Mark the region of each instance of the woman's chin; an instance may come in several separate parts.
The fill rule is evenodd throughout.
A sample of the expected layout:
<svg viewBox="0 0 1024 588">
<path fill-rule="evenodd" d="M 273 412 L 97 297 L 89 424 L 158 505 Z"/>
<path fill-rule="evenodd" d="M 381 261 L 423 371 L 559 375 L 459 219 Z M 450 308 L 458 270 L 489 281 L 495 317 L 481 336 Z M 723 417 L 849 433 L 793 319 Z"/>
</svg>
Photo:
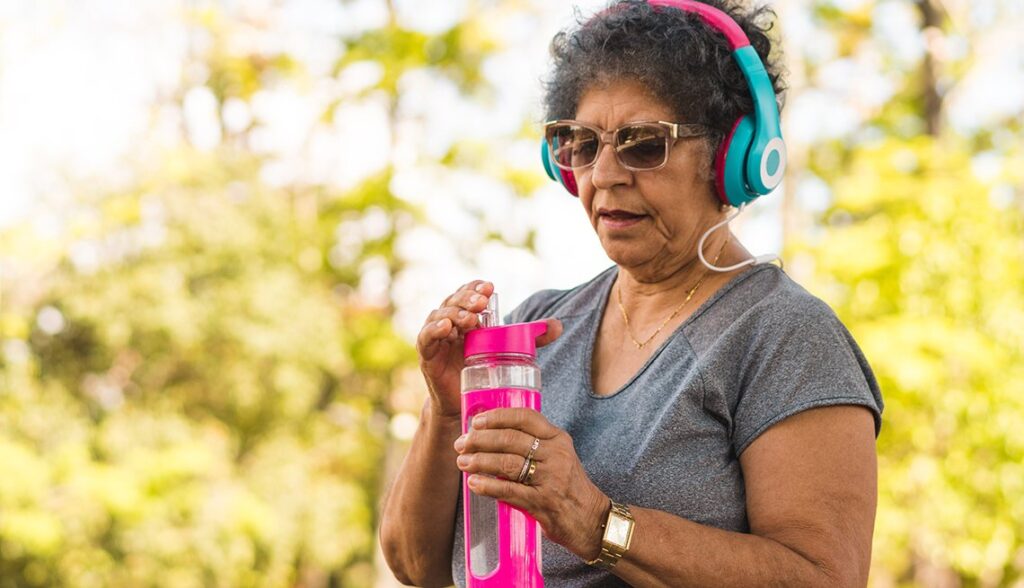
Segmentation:
<svg viewBox="0 0 1024 588">
<path fill-rule="evenodd" d="M 621 267 L 636 267 L 644 264 L 650 261 L 653 256 L 649 248 L 644 246 L 640 243 L 625 243 L 618 241 L 609 242 L 603 239 L 601 241 L 605 254 L 617 265 Z"/>
</svg>

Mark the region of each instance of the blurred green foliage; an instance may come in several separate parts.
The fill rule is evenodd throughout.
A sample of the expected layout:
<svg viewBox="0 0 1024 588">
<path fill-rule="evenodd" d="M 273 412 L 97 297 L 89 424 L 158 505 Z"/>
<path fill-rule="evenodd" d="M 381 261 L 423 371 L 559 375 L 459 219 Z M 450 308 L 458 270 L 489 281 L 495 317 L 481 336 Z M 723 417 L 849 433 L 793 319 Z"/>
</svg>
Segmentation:
<svg viewBox="0 0 1024 588">
<path fill-rule="evenodd" d="M 222 586 L 371 586 L 377 502 L 382 489 L 395 377 L 415 362 L 413 347 L 393 330 L 390 291 L 377 300 L 360 294 L 367 262 L 385 268 L 384 289 L 404 266 L 395 249 L 398 230 L 424 222 L 418 210 L 392 194 L 390 165 L 348 190 L 302 180 L 271 186 L 263 172 L 272 157 L 252 146 L 258 120 L 209 149 L 187 145 L 142 151 L 131 164 L 131 179 L 116 186 L 83 184 L 59 212 L 59 234 L 41 234 L 31 222 L 0 231 L 0 259 L 17 268 L 19 279 L 3 281 L 0 301 L 0 587 L 17 586 Z M 492 43 L 472 30 L 471 20 L 436 36 L 405 30 L 391 19 L 386 27 L 340 40 L 336 76 L 357 60 L 377 60 L 387 74 L 371 91 L 387 93 L 394 109 L 397 81 L 407 69 L 434 68 L 468 89 L 480 82 L 479 63 Z M 182 15 L 196 36 L 207 40 L 185 72 L 203 71 L 202 83 L 220 106 L 229 100 L 251 101 L 262 89 L 311 76 L 292 55 L 232 41 L 235 24 L 222 8 L 211 5 Z M 166 106 L 179 111 L 193 82 L 185 81 Z M 359 229 L 367 217 L 385 221 L 369 233 Z M 319 120 L 329 126 L 334 102 Z"/>
<path fill-rule="evenodd" d="M 331 577 L 337 585 L 366 585 L 370 582 L 375 500 L 380 481 L 391 372 L 414 359 L 409 344 L 392 332 L 388 307 L 351 305 L 352 273 L 326 262 L 340 218 L 359 213 L 359 207 L 329 206 L 332 197 L 312 191 L 284 193 L 260 185 L 256 160 L 222 152 L 204 155 L 186 151 L 172 154 L 130 194 L 103 195 L 80 213 L 98 216 L 76 240 L 77 247 L 92 247 L 103 262 L 83 271 L 65 259 L 56 265 L 31 309 L 4 308 L 5 343 L 0 404 L 0 584 L 88 586 L 260 586 L 319 585 Z M 16 251 L 28 245 L 14 232 L 4 235 L 3 248 Z M 389 253 L 388 247 L 369 243 L 377 255 Z"/>
<path fill-rule="evenodd" d="M 924 135 L 911 140 L 892 139 L 854 150 L 849 168 L 835 183 L 835 201 L 825 215 L 827 230 L 814 252 L 821 277 L 819 287 L 854 333 L 874 367 L 886 400 L 883 430 L 879 439 L 880 491 L 873 570 L 878 584 L 933 585 L 942 577 L 972 585 L 1010 585 L 1024 577 L 1024 397 L 1021 393 L 1024 370 L 1024 219 L 1010 203 L 998 204 L 990 197 L 993 188 L 973 176 L 967 150 Z"/>
<path fill-rule="evenodd" d="M 820 228 L 792 239 L 791 257 L 811 259 L 815 275 L 809 286 L 830 302 L 861 344 L 877 375 L 886 403 L 879 442 L 879 507 L 876 523 L 871 584 L 880 586 L 1017 586 L 1024 582 L 1024 368 L 1024 152 L 1024 125 L 1015 117 L 963 134 L 947 126 L 942 99 L 982 55 L 969 51 L 957 56 L 936 51 L 946 35 L 980 40 L 988 31 L 971 29 L 968 4 L 941 4 L 920 0 L 908 6 L 932 40 L 933 53 L 886 69 L 896 84 L 894 97 L 868 116 L 861 138 L 812 146 L 807 168 L 831 186 L 831 203 L 814 221 Z M 861 18 L 881 2 L 847 10 L 824 2 L 818 25 L 844 38 L 843 53 L 878 52 L 887 39 L 867 35 L 873 21 Z M 989 3 L 997 10 L 1009 10 L 1004 3 Z"/>
</svg>

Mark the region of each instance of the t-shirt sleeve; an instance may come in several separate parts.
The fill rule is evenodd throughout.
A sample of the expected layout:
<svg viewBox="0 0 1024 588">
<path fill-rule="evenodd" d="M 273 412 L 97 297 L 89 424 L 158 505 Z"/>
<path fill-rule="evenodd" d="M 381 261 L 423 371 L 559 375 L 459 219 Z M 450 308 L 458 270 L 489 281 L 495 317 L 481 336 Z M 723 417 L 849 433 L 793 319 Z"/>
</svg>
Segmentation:
<svg viewBox="0 0 1024 588">
<path fill-rule="evenodd" d="M 833 405 L 857 405 L 866 407 L 874 416 L 876 437 L 880 429 L 883 403 L 876 379 L 864 355 L 846 328 L 824 302 L 807 296 L 795 305 L 776 305 L 761 312 L 751 330 L 752 336 L 741 373 L 740 389 L 733 420 L 733 443 L 738 456 L 764 431 L 788 417 L 808 409 Z"/>
<path fill-rule="evenodd" d="M 503 324 L 507 324 L 528 322 L 550 317 L 551 308 L 555 302 L 562 298 L 567 291 L 551 289 L 547 289 L 536 292 L 530 296 L 515 308 L 503 318 Z"/>
</svg>

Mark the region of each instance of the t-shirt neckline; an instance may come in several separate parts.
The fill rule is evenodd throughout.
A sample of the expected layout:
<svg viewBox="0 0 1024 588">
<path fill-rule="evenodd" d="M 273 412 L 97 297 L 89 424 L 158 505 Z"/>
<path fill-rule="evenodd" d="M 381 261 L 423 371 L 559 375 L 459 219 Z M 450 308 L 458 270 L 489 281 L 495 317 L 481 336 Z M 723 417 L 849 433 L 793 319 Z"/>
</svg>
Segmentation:
<svg viewBox="0 0 1024 588">
<path fill-rule="evenodd" d="M 607 270 L 604 277 L 605 281 L 598 286 L 604 291 L 597 299 L 597 304 L 588 314 L 591 323 L 587 335 L 589 344 L 584 346 L 584 390 L 589 397 L 600 400 L 612 399 L 627 391 L 631 386 L 649 367 L 676 337 L 683 336 L 684 329 L 712 306 L 730 290 L 749 277 L 769 267 L 779 268 L 773 264 L 766 264 L 762 266 L 756 266 L 734 276 L 720 288 L 669 334 L 658 346 L 639 369 L 616 390 L 610 394 L 604 395 L 597 394 L 593 386 L 593 356 L 601 319 L 610 298 L 611 290 L 619 271 L 618 266 L 613 266 Z"/>
</svg>

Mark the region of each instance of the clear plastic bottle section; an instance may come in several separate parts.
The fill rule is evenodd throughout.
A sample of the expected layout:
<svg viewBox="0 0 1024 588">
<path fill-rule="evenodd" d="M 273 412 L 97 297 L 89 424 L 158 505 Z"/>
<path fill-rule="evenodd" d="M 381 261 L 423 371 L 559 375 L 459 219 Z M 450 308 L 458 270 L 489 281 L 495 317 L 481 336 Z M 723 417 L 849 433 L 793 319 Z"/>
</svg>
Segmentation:
<svg viewBox="0 0 1024 588">
<path fill-rule="evenodd" d="M 526 388 L 539 391 L 541 386 L 541 374 L 532 357 L 525 354 L 509 353 L 472 356 L 466 359 L 466 363 L 461 375 L 461 388 L 463 393 L 474 390 L 505 388 Z"/>
</svg>

